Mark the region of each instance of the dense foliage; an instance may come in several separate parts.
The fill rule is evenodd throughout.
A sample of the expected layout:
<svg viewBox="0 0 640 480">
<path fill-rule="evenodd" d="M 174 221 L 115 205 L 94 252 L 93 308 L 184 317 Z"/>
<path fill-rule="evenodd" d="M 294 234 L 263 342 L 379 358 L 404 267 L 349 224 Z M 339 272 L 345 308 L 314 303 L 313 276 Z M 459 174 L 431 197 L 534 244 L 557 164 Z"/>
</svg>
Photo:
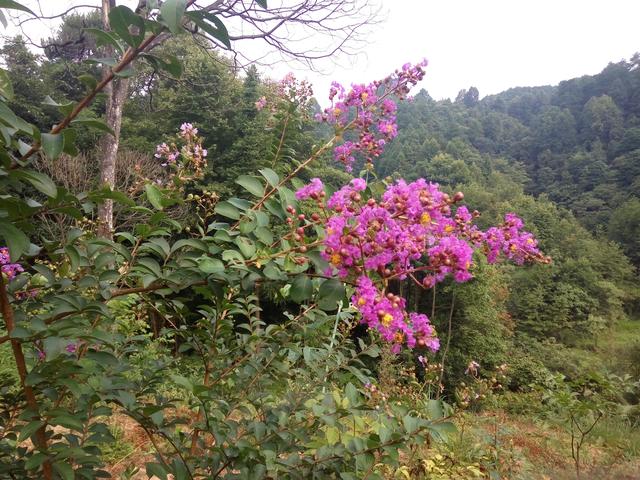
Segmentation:
<svg viewBox="0 0 640 480">
<path fill-rule="evenodd" d="M 333 83 L 327 108 L 321 109 L 309 84 L 288 74 L 282 81 L 263 80 L 254 66 L 240 76 L 229 59 L 205 48 L 185 32 L 193 22 L 224 44 L 230 42 L 222 21 L 188 2 L 170 0 L 141 14 L 120 6 L 111 12 L 112 32 L 101 31 L 97 16 L 68 15 L 54 39 L 44 58 L 33 54 L 18 36 L 0 51 L 6 70 L 0 70 L 0 239 L 0 316 L 6 335 L 0 337 L 0 474 L 13 478 L 108 478 L 110 453 L 118 442 L 112 419 L 131 418 L 154 453 L 120 474 L 131 479 L 138 469 L 161 478 L 494 478 L 511 473 L 501 460 L 497 441 L 492 454 L 466 452 L 467 464 L 454 460 L 453 448 L 464 437 L 464 408 L 475 412 L 492 404 L 516 409 L 533 398 L 546 417 L 567 425 L 576 472 L 580 476 L 585 444 L 597 423 L 622 417 L 631 423 L 638 399 L 626 365 L 612 372 L 583 358 L 638 310 L 637 235 L 640 202 L 635 194 L 640 83 L 636 59 L 607 67 L 602 74 L 547 87 L 514 90 L 480 100 L 477 88 L 462 91 L 455 102 L 434 102 L 423 90 L 409 102 L 403 100 L 424 75 L 426 62 L 404 65 L 386 78 L 348 89 Z M 98 184 L 99 137 L 115 133 L 103 122 L 105 74 L 130 78 L 122 125 L 116 190 Z M 95 209 L 109 199 L 117 202 L 114 237 L 103 236 Z M 159 35 L 169 38 L 150 53 L 144 49 Z M 107 44 L 115 58 L 94 58 Z M 623 357 L 633 366 L 633 349 Z"/>
</svg>

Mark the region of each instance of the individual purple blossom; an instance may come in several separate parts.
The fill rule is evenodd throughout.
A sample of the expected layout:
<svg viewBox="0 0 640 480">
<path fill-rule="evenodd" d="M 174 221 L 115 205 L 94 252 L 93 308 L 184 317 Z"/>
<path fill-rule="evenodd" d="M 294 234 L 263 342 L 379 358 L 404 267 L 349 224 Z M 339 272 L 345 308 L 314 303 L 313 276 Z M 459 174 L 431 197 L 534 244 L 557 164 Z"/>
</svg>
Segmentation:
<svg viewBox="0 0 640 480">
<path fill-rule="evenodd" d="M 19 273 L 24 272 L 23 267 L 19 264 L 15 263 L 11 263 L 10 259 L 10 255 L 9 251 L 7 247 L 0 247 L 0 272 L 5 275 L 9 281 L 13 280 Z"/>
<path fill-rule="evenodd" d="M 347 141 L 341 145 L 336 146 L 334 150 L 334 157 L 335 161 L 342 163 L 345 167 L 345 171 L 351 172 L 353 168 L 353 163 L 355 162 L 355 158 L 353 154 L 356 150 L 356 144 L 350 141 Z"/>
<path fill-rule="evenodd" d="M 309 183 L 295 192 L 295 195 L 298 200 L 301 200 L 311 198 L 317 198 L 324 190 L 324 186 L 322 182 L 319 178 L 312 178 Z"/>
<path fill-rule="evenodd" d="M 347 210 L 350 205 L 359 198 L 358 193 L 364 191 L 366 188 L 366 181 L 360 178 L 356 178 L 351 180 L 349 185 L 344 186 L 332 195 L 327 203 L 327 206 L 332 209 L 339 211 Z"/>
<path fill-rule="evenodd" d="M 78 347 L 76 343 L 69 343 L 65 348 L 65 350 L 69 353 L 73 354 L 77 352 L 77 349 Z"/>
</svg>

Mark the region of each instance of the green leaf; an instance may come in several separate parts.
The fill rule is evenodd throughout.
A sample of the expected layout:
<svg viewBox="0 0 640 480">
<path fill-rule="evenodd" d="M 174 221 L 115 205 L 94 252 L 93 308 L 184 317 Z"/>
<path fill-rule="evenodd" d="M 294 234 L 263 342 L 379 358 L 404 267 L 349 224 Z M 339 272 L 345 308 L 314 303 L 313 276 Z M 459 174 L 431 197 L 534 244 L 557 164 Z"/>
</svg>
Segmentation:
<svg viewBox="0 0 640 480">
<path fill-rule="evenodd" d="M 109 187 L 105 187 L 99 190 L 92 191 L 88 196 L 90 200 L 99 202 L 108 199 L 110 199 L 127 206 L 131 206 L 132 207 L 136 205 L 135 201 L 125 194 L 116 190 L 111 190 Z"/>
<path fill-rule="evenodd" d="M 0 0 L 0 8 L 12 9 L 17 10 L 23 11 L 27 13 L 29 13 L 34 16 L 36 16 L 36 15 L 33 11 L 17 2 L 12 0 Z"/>
<path fill-rule="evenodd" d="M 259 227 L 254 231 L 254 235 L 263 243 L 267 246 L 269 246 L 274 242 L 274 238 L 273 234 L 269 228 L 265 227 Z"/>
<path fill-rule="evenodd" d="M 95 118 L 79 118 L 72 121 L 70 125 L 82 125 L 100 130 L 115 136 L 114 132 L 103 120 Z"/>
<path fill-rule="evenodd" d="M 72 245 L 67 245 L 64 249 L 69 259 L 71 272 L 72 273 L 76 271 L 80 264 L 81 258 L 79 253 L 76 247 Z"/>
<path fill-rule="evenodd" d="M 20 433 L 18 441 L 21 442 L 31 437 L 44 423 L 40 420 L 36 420 L 30 422 L 20 429 Z"/>
<path fill-rule="evenodd" d="M 145 29 L 144 19 L 136 14 L 126 6 L 121 5 L 112 9 L 109 13 L 109 22 L 112 29 L 129 45 L 134 48 L 139 46 L 144 39 Z"/>
<path fill-rule="evenodd" d="M 165 469 L 162 465 L 155 463 L 145 463 L 146 470 L 146 474 L 150 477 L 155 476 L 162 480 L 167 480 L 167 473 Z"/>
<path fill-rule="evenodd" d="M 427 402 L 426 408 L 430 419 L 433 420 L 438 420 L 444 417 L 444 411 L 443 402 L 439 400 L 432 399 Z"/>
<path fill-rule="evenodd" d="M 295 195 L 293 191 L 286 187 L 278 187 L 278 190 L 281 201 L 281 206 L 285 209 L 289 206 L 296 207 L 296 200 Z"/>
<path fill-rule="evenodd" d="M 50 197 L 55 198 L 57 195 L 57 187 L 53 181 L 46 175 L 42 173 L 31 170 L 24 170 L 19 170 L 11 171 L 11 176 L 28 182 L 39 191 Z"/>
<path fill-rule="evenodd" d="M 17 262 L 23 253 L 28 251 L 30 246 L 29 238 L 20 230 L 10 223 L 0 219 L 0 236 L 5 239 L 5 243 L 9 251 L 12 262 Z"/>
<path fill-rule="evenodd" d="M 201 257 L 198 261 L 198 267 L 203 273 L 210 274 L 221 273 L 225 271 L 225 267 L 223 262 L 218 259 L 206 257 Z"/>
<path fill-rule="evenodd" d="M 66 428 L 71 429 L 69 430 L 83 431 L 84 427 L 82 422 L 76 418 L 69 415 L 61 415 L 54 418 L 49 422 L 53 425 L 59 425 Z"/>
<path fill-rule="evenodd" d="M 165 0 L 160 8 L 163 23 L 166 25 L 173 34 L 179 34 L 182 30 L 182 19 L 184 15 L 186 7 L 186 0 Z"/>
<path fill-rule="evenodd" d="M 234 206 L 228 202 L 224 201 L 217 204 L 214 210 L 214 212 L 225 217 L 237 220 L 240 218 L 240 211 Z"/>
<path fill-rule="evenodd" d="M 168 61 L 164 59 L 154 55 L 150 54 L 142 54 L 141 57 L 145 59 L 157 70 L 165 70 L 173 76 L 177 78 L 182 75 L 182 65 L 179 59 L 172 55 L 167 55 L 166 57 Z"/>
<path fill-rule="evenodd" d="M 41 136 L 41 140 L 42 148 L 45 154 L 51 159 L 55 159 L 59 157 L 63 150 L 64 142 L 64 137 L 60 134 L 55 134 L 43 133 Z"/>
<path fill-rule="evenodd" d="M 79 152 L 75 144 L 77 134 L 75 129 L 70 128 L 66 128 L 66 129 L 62 131 L 63 141 L 63 152 L 71 156 L 76 156 Z"/>
<path fill-rule="evenodd" d="M 420 428 L 421 419 L 414 417 L 410 415 L 406 415 L 403 419 L 403 424 L 405 429 L 409 434 L 413 433 L 418 430 L 419 426 Z"/>
<path fill-rule="evenodd" d="M 266 277 L 271 280 L 281 280 L 286 277 L 280 270 L 274 262 L 270 262 L 264 267 L 263 272 Z"/>
<path fill-rule="evenodd" d="M 8 126 L 15 128 L 19 128 L 19 119 L 15 114 L 4 102 L 0 102 L 0 120 Z"/>
<path fill-rule="evenodd" d="M 111 45 L 117 49 L 121 54 L 124 53 L 124 49 L 118 40 L 110 33 L 97 28 L 85 28 L 84 31 L 88 32 L 93 35 L 96 39 L 96 44 L 98 47 Z M 93 78 L 90 74 L 89 77 Z"/>
<path fill-rule="evenodd" d="M 353 384 L 349 382 L 345 388 L 345 394 L 350 403 L 350 407 L 354 407 L 360 404 L 360 396 L 358 391 Z"/>
<path fill-rule="evenodd" d="M 320 309 L 327 311 L 336 310 L 338 302 L 342 300 L 345 294 L 345 287 L 343 283 L 336 279 L 328 279 L 320 285 L 317 298 L 318 298 L 318 305 Z"/>
<path fill-rule="evenodd" d="M 256 252 L 256 248 L 253 242 L 249 238 L 244 237 L 237 238 L 235 243 L 237 244 L 243 256 L 247 259 L 252 258 Z"/>
<path fill-rule="evenodd" d="M 277 173 L 271 169 L 269 168 L 259 169 L 260 174 L 264 177 L 271 186 L 274 187 L 278 186 L 280 179 Z"/>
<path fill-rule="evenodd" d="M 130 78 L 134 76 L 136 72 L 135 68 L 134 68 L 133 64 L 130 64 L 118 70 L 113 69 L 113 71 L 114 75 L 119 77 L 122 78 Z"/>
<path fill-rule="evenodd" d="M 454 424 L 450 422 L 443 422 L 441 423 L 435 423 L 429 426 L 428 428 L 430 432 L 438 441 L 445 442 L 457 433 L 457 430 Z"/>
<path fill-rule="evenodd" d="M 73 468 L 67 463 L 59 462 L 53 463 L 53 467 L 63 480 L 74 480 L 75 476 Z"/>
<path fill-rule="evenodd" d="M 86 60 L 85 61 L 86 63 L 93 64 L 101 64 L 106 65 L 111 67 L 115 67 L 118 63 L 116 59 L 112 57 L 93 57 Z"/>
<path fill-rule="evenodd" d="M 30 457 L 25 463 L 25 467 L 28 471 L 29 470 L 35 469 L 41 466 L 47 458 L 47 457 L 48 456 L 43 453 L 39 452 Z"/>
<path fill-rule="evenodd" d="M 81 81 L 89 90 L 93 90 L 97 87 L 98 81 L 93 75 L 88 74 L 84 74 L 77 77 L 79 81 Z"/>
<path fill-rule="evenodd" d="M 74 102 L 59 103 L 54 100 L 48 95 L 47 95 L 42 103 L 44 105 L 55 107 L 65 116 L 70 114 L 73 110 Z"/>
<path fill-rule="evenodd" d="M 145 189 L 148 201 L 152 204 L 152 206 L 158 210 L 163 210 L 163 194 L 155 185 L 151 184 L 146 184 Z"/>
<path fill-rule="evenodd" d="M 336 427 L 328 427 L 325 432 L 325 436 L 327 441 L 329 445 L 333 445 L 339 442 L 340 438 L 340 432 L 338 428 Z"/>
<path fill-rule="evenodd" d="M 231 45 L 228 31 L 223 22 L 212 13 L 203 11 L 197 11 L 193 12 L 188 12 L 187 15 L 199 28 L 221 42 L 227 49 L 231 49 Z"/>
<path fill-rule="evenodd" d="M 14 92 L 12 84 L 7 72 L 4 69 L 0 69 L 0 93 L 6 100 L 11 101 L 14 97 Z"/>
<path fill-rule="evenodd" d="M 372 453 L 366 452 L 367 453 L 362 453 L 356 456 L 356 465 L 357 471 L 366 472 L 372 470 L 375 461 L 375 457 Z"/>
<path fill-rule="evenodd" d="M 174 243 L 171 248 L 172 253 L 181 249 L 186 246 L 189 246 L 196 250 L 202 251 L 203 252 L 207 252 L 208 250 L 207 244 L 201 240 L 195 239 L 181 239 Z"/>
<path fill-rule="evenodd" d="M 266 10 L 268 8 L 267 4 L 267 0 L 256 0 L 256 3 L 264 9 Z"/>
<path fill-rule="evenodd" d="M 313 285 L 311 280 L 307 275 L 301 274 L 296 276 L 294 280 L 291 285 L 290 292 L 290 298 L 297 303 L 301 303 L 311 297 L 313 290 Z"/>
<path fill-rule="evenodd" d="M 258 197 L 262 197 L 264 193 L 264 187 L 258 178 L 256 177 L 246 175 L 242 175 L 234 182 L 241 186 L 250 193 Z"/>
</svg>

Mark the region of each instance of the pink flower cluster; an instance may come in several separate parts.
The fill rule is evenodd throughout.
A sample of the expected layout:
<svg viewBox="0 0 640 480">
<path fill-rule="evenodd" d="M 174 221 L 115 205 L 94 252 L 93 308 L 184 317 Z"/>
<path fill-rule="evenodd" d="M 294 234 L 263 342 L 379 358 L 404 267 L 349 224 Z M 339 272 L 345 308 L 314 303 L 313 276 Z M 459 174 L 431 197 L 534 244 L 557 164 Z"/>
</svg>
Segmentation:
<svg viewBox="0 0 640 480">
<path fill-rule="evenodd" d="M 305 80 L 298 80 L 292 72 L 290 72 L 277 84 L 277 95 L 290 101 L 300 106 L 306 106 L 313 96 L 313 90 L 311 84 Z"/>
<path fill-rule="evenodd" d="M 506 215 L 504 224 L 483 232 L 472 223 L 478 212 L 470 213 L 465 206 L 453 207 L 465 197 L 460 191 L 452 197 L 439 189 L 439 185 L 420 179 L 411 183 L 400 180 L 388 187 L 379 200 L 367 195 L 367 184 L 363 179 L 357 178 L 333 194 L 326 203 L 326 208 L 332 211 L 326 221 L 326 233 L 322 255 L 331 265 L 329 275 L 335 271 L 342 278 L 350 277 L 356 280 L 356 292 L 352 300 L 362 314 L 362 321 L 379 332 L 384 339 L 392 343 L 396 352 L 403 343 L 410 348 L 418 346 L 436 350 L 440 346 L 426 315 L 406 312 L 404 299 L 387 291 L 389 280 L 409 278 L 423 288 L 430 288 L 450 275 L 456 282 L 466 282 L 472 278 L 473 256 L 475 249 L 485 253 L 489 262 L 495 262 L 500 254 L 518 264 L 526 262 L 546 262 L 551 261 L 542 255 L 532 234 L 522 230 L 523 222 L 513 214 Z M 308 198 L 322 189 L 322 184 L 317 178 L 296 193 L 297 198 Z"/>
<path fill-rule="evenodd" d="M 334 160 L 344 164 L 347 171 L 351 171 L 357 155 L 362 155 L 368 165 L 383 152 L 384 146 L 397 135 L 396 113 L 397 107 L 390 95 L 400 99 L 405 98 L 411 87 L 418 83 L 424 76 L 424 68 L 427 64 L 426 60 L 415 65 L 407 64 L 385 79 L 368 84 L 354 84 L 348 92 L 338 82 L 332 82 L 329 97 L 333 105 L 317 115 L 317 119 L 328 123 L 334 126 L 337 134 L 341 136 L 345 130 L 353 128 L 357 134 L 357 141 L 346 141 L 334 148 Z"/>
<path fill-rule="evenodd" d="M 180 128 L 179 136 L 180 135 L 183 139 L 187 141 L 189 140 L 193 140 L 197 137 L 198 131 L 198 129 L 194 127 L 191 123 L 183 123 Z"/>
<path fill-rule="evenodd" d="M 164 142 L 156 147 L 155 157 L 163 161 L 162 166 L 167 167 L 172 166 L 171 170 L 173 174 L 185 179 L 195 178 L 201 176 L 207 164 L 206 158 L 208 154 L 207 150 L 202 147 L 203 139 L 198 136 L 198 129 L 194 127 L 191 123 L 183 123 L 177 135 L 177 142 L 168 144 Z"/>
<path fill-rule="evenodd" d="M 7 247 L 0 247 L 0 272 L 6 276 L 9 281 L 13 280 L 18 274 L 24 271 L 21 265 L 15 263 L 11 263 L 10 259 L 10 255 L 9 251 Z"/>
<path fill-rule="evenodd" d="M 494 262 L 501 253 L 519 265 L 532 260 L 541 259 L 541 254 L 537 245 L 537 241 L 531 233 L 521 231 L 523 224 L 522 220 L 513 213 L 509 213 L 505 215 L 505 220 L 502 225 L 488 229 L 484 236 L 486 244 L 486 251 L 489 262 Z"/>
</svg>

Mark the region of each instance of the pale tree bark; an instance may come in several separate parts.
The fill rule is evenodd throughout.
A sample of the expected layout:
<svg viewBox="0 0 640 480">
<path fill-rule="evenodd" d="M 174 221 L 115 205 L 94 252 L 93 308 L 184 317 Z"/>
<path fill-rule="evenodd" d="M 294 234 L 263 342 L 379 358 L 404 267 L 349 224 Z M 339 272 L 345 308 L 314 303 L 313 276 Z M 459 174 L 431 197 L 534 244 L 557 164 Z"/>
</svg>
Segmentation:
<svg viewBox="0 0 640 480">
<path fill-rule="evenodd" d="M 116 78 L 104 89 L 107 99 L 105 120 L 115 135 L 105 134 L 100 141 L 99 151 L 100 157 L 100 180 L 101 186 L 114 189 L 116 176 L 116 159 L 119 145 L 123 108 L 127 93 L 129 84 L 128 78 Z M 112 238 L 114 228 L 113 219 L 113 202 L 110 198 L 100 205 L 98 212 L 98 218 L 99 222 L 98 233 L 101 237 Z M 102 17 L 104 30 L 110 31 L 109 16 L 110 9 L 115 7 L 115 0 L 102 0 Z M 107 56 L 113 55 L 113 47 L 108 47 L 106 52 Z M 102 77 L 108 75 L 109 71 L 105 65 Z"/>
</svg>

